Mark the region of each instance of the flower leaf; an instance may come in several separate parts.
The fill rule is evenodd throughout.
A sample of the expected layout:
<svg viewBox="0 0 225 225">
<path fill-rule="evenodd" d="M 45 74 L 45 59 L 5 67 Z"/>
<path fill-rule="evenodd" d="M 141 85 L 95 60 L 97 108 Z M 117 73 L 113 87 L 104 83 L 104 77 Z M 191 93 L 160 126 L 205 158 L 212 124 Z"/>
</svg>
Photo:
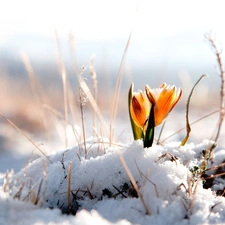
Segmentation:
<svg viewBox="0 0 225 225">
<path fill-rule="evenodd" d="M 144 144 L 144 148 L 149 147 L 151 147 L 153 143 L 154 137 L 154 129 L 155 125 L 154 110 L 154 106 L 153 103 L 151 108 L 149 117 L 146 131 L 143 142 Z"/>
<path fill-rule="evenodd" d="M 136 125 L 131 116 L 130 107 L 132 98 L 133 88 L 133 84 L 132 84 L 129 90 L 128 100 L 129 114 L 132 128 L 134 140 L 137 140 L 143 138 L 143 129 Z"/>
</svg>

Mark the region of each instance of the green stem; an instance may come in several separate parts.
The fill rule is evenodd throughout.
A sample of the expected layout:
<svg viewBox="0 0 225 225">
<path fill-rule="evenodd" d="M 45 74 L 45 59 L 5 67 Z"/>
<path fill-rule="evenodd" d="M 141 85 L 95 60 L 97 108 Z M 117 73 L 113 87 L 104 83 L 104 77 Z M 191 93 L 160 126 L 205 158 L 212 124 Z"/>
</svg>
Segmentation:
<svg viewBox="0 0 225 225">
<path fill-rule="evenodd" d="M 154 129 L 155 125 L 154 112 L 154 106 L 153 104 L 150 111 L 149 120 L 148 118 L 148 123 L 145 135 L 143 139 L 144 148 L 147 148 L 152 146 L 154 139 Z"/>
</svg>

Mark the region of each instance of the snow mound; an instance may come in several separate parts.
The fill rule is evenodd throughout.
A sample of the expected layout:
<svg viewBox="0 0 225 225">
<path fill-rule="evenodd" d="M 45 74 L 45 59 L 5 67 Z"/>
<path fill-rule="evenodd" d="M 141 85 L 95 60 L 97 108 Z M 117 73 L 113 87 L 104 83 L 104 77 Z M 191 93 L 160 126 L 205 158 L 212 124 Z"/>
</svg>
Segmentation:
<svg viewBox="0 0 225 225">
<path fill-rule="evenodd" d="M 211 143 L 208 139 L 197 145 L 192 143 L 181 147 L 179 142 L 170 142 L 164 146 L 154 145 L 150 148 L 142 148 L 142 141 L 135 141 L 126 145 L 116 144 L 108 145 L 105 140 L 98 142 L 91 137 L 87 142 L 87 154 L 85 158 L 84 150 L 79 146 L 50 155 L 49 159 L 42 157 L 30 163 L 23 169 L 12 177 L 12 181 L 2 178 L 0 196 L 0 224 L 73 224 L 117 224 L 121 225 L 134 224 L 166 224 L 170 225 L 203 224 L 222 224 L 225 219 L 225 201 L 223 197 L 218 197 L 209 189 L 203 189 L 202 181 L 193 176 L 193 171 L 200 168 L 203 157 L 203 152 Z M 118 156 L 122 156 L 139 188 L 140 193 L 143 198 L 144 204 L 138 196 Z M 68 183 L 70 177 L 70 201 L 68 205 Z M 77 215 L 62 215 L 61 212 Z M 146 214 L 146 207 L 151 214 Z M 71 170 L 71 176 L 67 172 Z"/>
</svg>

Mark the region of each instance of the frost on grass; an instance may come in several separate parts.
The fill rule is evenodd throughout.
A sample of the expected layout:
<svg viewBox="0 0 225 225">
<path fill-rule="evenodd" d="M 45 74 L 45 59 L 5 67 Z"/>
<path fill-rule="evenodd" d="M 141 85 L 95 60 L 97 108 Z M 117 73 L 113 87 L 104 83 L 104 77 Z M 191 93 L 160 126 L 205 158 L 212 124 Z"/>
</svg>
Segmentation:
<svg viewBox="0 0 225 225">
<path fill-rule="evenodd" d="M 218 197 L 209 189 L 203 189 L 203 182 L 195 177 L 193 172 L 200 168 L 203 157 L 203 151 L 209 146 L 210 141 L 206 140 L 197 145 L 189 144 L 181 147 L 179 142 L 172 142 L 163 146 L 155 145 L 150 148 L 143 148 L 140 140 L 127 145 L 112 145 L 110 148 L 108 144 L 93 144 L 95 140 L 87 140 L 88 156 L 84 158 L 84 151 L 78 146 L 50 155 L 51 163 L 43 157 L 32 162 L 19 173 L 14 175 L 12 180 L 8 186 L 9 191 L 3 192 L 6 183 L 6 179 L 1 180 L 2 185 L 0 198 L 1 218 L 1 224 L 13 223 L 17 216 L 21 216 L 21 224 L 32 224 L 38 221 L 42 224 L 46 224 L 51 221 L 54 225 L 65 219 L 68 224 L 92 224 L 94 220 L 99 224 L 208 224 L 222 223 L 225 219 L 224 207 L 225 201 L 223 197 Z M 145 202 L 151 214 L 147 216 L 145 209 L 133 187 L 118 157 L 118 152 L 124 158 L 137 184 Z M 70 190 L 70 202 L 68 206 L 68 164 L 72 163 Z M 60 211 L 66 213 L 76 214 L 76 217 L 60 215 Z"/>
</svg>

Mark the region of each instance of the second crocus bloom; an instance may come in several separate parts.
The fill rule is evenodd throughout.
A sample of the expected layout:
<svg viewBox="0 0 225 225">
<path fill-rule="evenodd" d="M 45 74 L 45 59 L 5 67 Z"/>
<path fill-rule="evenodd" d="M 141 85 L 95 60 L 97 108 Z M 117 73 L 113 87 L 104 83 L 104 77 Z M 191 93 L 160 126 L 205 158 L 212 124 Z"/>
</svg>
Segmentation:
<svg viewBox="0 0 225 225">
<path fill-rule="evenodd" d="M 155 126 L 157 126 L 163 122 L 163 121 L 175 106 L 179 100 L 182 94 L 182 90 L 180 88 L 177 90 L 176 86 L 172 85 L 174 86 L 167 85 L 166 83 L 164 83 L 157 89 L 152 89 L 147 85 L 146 84 L 145 91 L 146 89 L 146 94 L 150 102 L 155 106 L 154 110 L 155 122 Z"/>
</svg>

